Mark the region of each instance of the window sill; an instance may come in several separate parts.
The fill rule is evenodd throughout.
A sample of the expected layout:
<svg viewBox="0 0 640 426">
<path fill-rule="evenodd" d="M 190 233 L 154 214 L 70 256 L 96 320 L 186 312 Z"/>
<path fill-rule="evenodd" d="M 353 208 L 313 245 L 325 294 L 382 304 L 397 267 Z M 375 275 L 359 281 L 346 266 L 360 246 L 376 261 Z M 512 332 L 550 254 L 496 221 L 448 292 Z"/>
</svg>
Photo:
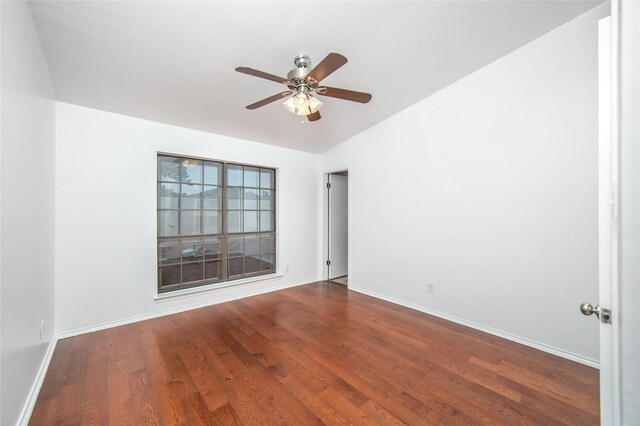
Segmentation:
<svg viewBox="0 0 640 426">
<path fill-rule="evenodd" d="M 217 290 L 252 283 L 275 280 L 283 277 L 283 275 L 279 273 L 273 273 L 275 274 L 263 275 L 219 283 L 196 287 L 164 293 L 160 293 L 153 297 L 155 302 L 162 302 L 184 298 L 199 294 L 213 292 Z"/>
</svg>

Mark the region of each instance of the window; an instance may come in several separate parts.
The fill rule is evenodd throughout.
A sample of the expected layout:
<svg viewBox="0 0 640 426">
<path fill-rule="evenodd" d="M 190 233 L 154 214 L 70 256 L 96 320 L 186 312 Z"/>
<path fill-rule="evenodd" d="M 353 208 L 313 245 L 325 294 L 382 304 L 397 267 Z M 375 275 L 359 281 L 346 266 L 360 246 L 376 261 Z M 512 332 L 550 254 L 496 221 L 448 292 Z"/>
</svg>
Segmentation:
<svg viewBox="0 0 640 426">
<path fill-rule="evenodd" d="M 165 292 L 271 273 L 275 272 L 275 170 L 269 168 L 158 154 L 158 292 Z"/>
</svg>

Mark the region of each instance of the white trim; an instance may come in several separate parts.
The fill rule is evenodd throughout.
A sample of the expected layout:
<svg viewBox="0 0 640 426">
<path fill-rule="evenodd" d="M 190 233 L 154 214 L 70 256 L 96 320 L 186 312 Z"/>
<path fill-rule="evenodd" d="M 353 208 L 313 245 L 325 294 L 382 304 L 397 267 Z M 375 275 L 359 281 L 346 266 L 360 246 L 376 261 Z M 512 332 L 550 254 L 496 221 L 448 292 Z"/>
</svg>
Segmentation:
<svg viewBox="0 0 640 426">
<path fill-rule="evenodd" d="M 283 277 L 283 274 L 273 273 L 271 274 L 258 276 L 212 284 L 208 285 L 169 292 L 157 294 L 153 299 L 157 302 L 162 302 L 179 299 L 186 298 L 195 294 L 206 293 L 212 292 L 219 289 L 233 287 L 245 284 L 267 281 L 278 279 Z"/>
<path fill-rule="evenodd" d="M 473 322 L 466 320 L 408 302 L 350 285 L 349 289 L 369 296 L 419 311 L 465 326 L 484 332 L 521 344 L 564 358 L 595 368 L 599 368 L 599 361 L 589 358 L 548 345 L 534 341 Z"/>
<path fill-rule="evenodd" d="M 139 315 L 119 320 L 111 321 L 100 324 L 59 333 L 56 336 L 57 340 L 111 328 L 146 320 L 191 310 L 209 306 L 253 296 L 307 284 L 318 281 L 317 277 L 286 284 L 278 284 L 267 287 L 261 287 L 257 289 L 237 293 L 228 296 L 173 308 L 166 309 L 146 314 Z"/>
<path fill-rule="evenodd" d="M 23 426 L 28 425 L 33 410 L 45 377 L 58 340 L 57 336 L 54 336 L 49 343 L 48 347 L 28 397 L 21 413 L 18 419 L 18 425 Z"/>
</svg>

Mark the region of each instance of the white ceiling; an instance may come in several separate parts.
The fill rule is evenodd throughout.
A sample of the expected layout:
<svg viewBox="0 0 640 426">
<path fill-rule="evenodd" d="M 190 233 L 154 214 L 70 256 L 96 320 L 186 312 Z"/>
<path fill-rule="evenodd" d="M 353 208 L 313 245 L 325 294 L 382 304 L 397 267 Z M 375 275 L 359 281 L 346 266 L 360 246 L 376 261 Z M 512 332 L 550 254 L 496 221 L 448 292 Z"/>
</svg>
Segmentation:
<svg viewBox="0 0 640 426">
<path fill-rule="evenodd" d="M 317 153 L 322 152 L 430 95 L 455 81 L 596 6 L 600 1 L 568 1 L 290 2 L 69 2 L 48 1 L 30 3 L 49 66 L 57 99 L 61 101 L 219 134 Z M 247 66 L 284 77 L 292 67 L 294 55 L 302 52 L 310 54 L 316 64 L 329 52 L 341 53 L 350 60 L 347 64 L 324 80 L 325 85 L 372 93 L 374 99 L 367 105 L 325 97 L 321 121 L 301 125 L 300 118 L 286 111 L 278 101 L 250 112 L 244 106 L 284 90 L 284 85 L 235 72 L 236 66 Z"/>
</svg>

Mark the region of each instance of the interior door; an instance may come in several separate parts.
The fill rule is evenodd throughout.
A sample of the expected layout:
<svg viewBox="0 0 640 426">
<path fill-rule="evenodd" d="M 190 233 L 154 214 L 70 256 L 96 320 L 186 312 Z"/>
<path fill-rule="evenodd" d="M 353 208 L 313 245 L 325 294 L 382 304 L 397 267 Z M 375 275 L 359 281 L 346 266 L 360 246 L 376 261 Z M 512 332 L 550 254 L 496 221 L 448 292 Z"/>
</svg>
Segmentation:
<svg viewBox="0 0 640 426">
<path fill-rule="evenodd" d="M 328 278 L 331 279 L 344 276 L 348 274 L 348 176 L 340 174 L 328 174 L 328 233 L 329 237 L 328 252 Z"/>
<path fill-rule="evenodd" d="M 607 17 L 599 21 L 599 64 L 598 68 L 599 82 L 599 218 L 599 298 L 597 302 L 599 307 L 613 310 L 610 324 L 603 320 L 603 313 L 599 311 L 600 329 L 600 381 L 601 425 L 619 424 L 619 410 L 616 405 L 619 400 L 618 390 L 617 351 L 617 343 L 615 339 L 617 328 L 615 288 L 617 281 L 617 244 L 618 232 L 617 209 L 617 151 L 612 132 L 613 103 L 612 92 L 612 79 L 611 18 Z"/>
</svg>

